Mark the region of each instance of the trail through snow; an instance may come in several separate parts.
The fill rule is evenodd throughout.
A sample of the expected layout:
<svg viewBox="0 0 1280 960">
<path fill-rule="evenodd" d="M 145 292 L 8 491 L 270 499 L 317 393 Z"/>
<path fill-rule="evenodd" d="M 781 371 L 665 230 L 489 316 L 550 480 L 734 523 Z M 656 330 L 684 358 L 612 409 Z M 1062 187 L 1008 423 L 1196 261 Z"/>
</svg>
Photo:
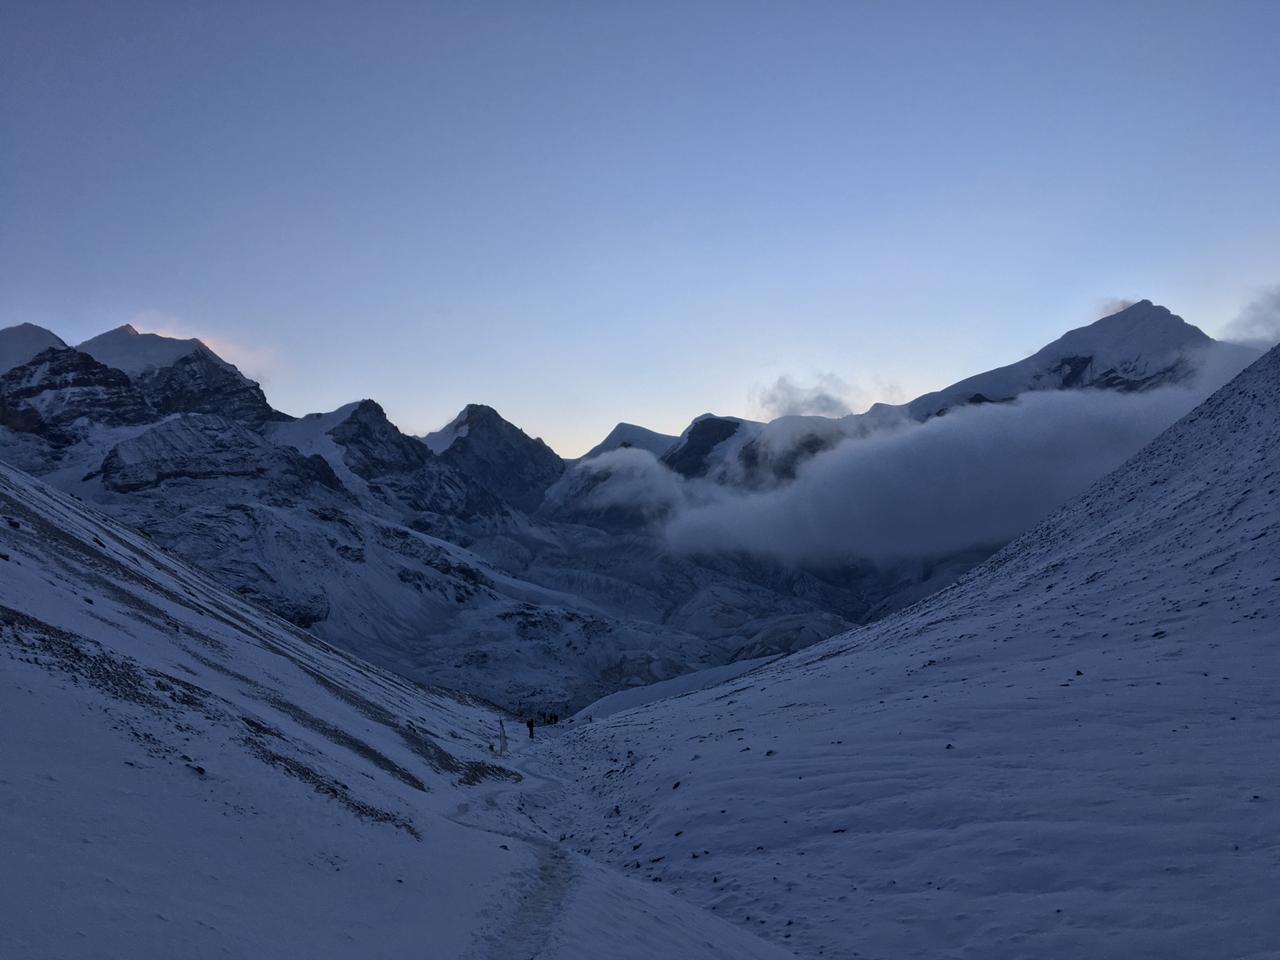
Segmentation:
<svg viewBox="0 0 1280 960">
<path fill-rule="evenodd" d="M 544 730 L 536 741 L 520 743 L 513 755 L 501 759 L 524 777 L 522 783 L 484 784 L 447 816 L 459 825 L 501 836 L 537 853 L 534 864 L 514 873 L 514 881 L 484 925 L 464 960 L 600 960 L 652 960 L 656 957 L 707 957 L 716 960 L 781 960 L 792 955 L 650 883 L 638 881 L 569 847 L 573 837 L 557 832 L 547 811 L 564 809 L 561 805 L 577 796 L 570 776 L 547 763 L 548 748 L 564 734 Z"/>
<path fill-rule="evenodd" d="M 499 799 L 515 793 L 517 808 L 523 812 L 523 799 L 528 793 L 559 785 L 540 774 L 526 758 L 511 764 L 525 778 L 521 784 L 490 785 L 473 798 L 458 804 L 447 818 L 462 826 L 481 830 L 529 845 L 536 851 L 536 865 L 516 874 L 518 886 L 511 894 L 514 910 L 491 917 L 492 923 L 480 937 L 468 960 L 525 960 L 542 955 L 546 949 L 552 927 L 563 912 L 566 897 L 578 874 L 570 857 L 527 814 L 528 829 L 522 831 L 502 825 L 503 813 Z M 481 816 L 470 815 L 478 803 Z"/>
</svg>

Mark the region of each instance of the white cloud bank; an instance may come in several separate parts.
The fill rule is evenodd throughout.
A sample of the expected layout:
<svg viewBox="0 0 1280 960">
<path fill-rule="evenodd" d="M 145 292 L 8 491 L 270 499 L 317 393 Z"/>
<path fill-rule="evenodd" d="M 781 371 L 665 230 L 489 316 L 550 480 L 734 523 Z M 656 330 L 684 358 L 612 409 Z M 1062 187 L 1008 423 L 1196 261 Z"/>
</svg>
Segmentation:
<svg viewBox="0 0 1280 960">
<path fill-rule="evenodd" d="M 649 487 L 672 505 L 664 531 L 672 548 L 689 553 L 744 551 L 789 562 L 823 563 L 858 557 L 881 561 L 939 556 L 1004 543 L 1123 462 L 1200 401 L 1205 392 L 1170 388 L 1147 393 L 1123 395 L 1100 391 L 1030 393 L 1011 403 L 960 408 L 936 419 L 848 441 L 802 466 L 794 482 L 761 493 L 721 493 L 712 500 L 705 490 L 679 497 L 669 481 Z M 628 477 L 630 490 L 642 481 L 634 468 Z"/>
</svg>

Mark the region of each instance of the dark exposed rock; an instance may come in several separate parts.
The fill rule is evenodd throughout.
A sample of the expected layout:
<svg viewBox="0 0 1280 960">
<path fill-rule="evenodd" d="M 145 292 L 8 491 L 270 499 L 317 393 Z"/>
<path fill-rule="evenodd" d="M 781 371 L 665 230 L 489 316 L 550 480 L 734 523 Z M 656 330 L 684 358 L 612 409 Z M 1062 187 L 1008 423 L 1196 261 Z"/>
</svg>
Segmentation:
<svg viewBox="0 0 1280 960">
<path fill-rule="evenodd" d="M 504 516 L 508 511 L 500 500 L 480 484 L 446 464 L 421 441 L 401 433 L 386 417 L 381 407 L 371 399 L 358 403 L 348 417 L 328 433 L 344 450 L 343 461 L 356 475 L 369 482 L 371 491 L 387 502 L 395 500 L 408 510 L 436 515 L 440 520 L 425 523 L 429 532 L 439 532 L 447 517 L 463 521 Z"/>
<path fill-rule="evenodd" d="M 288 416 L 271 408 L 258 384 L 242 375 L 237 369 L 219 358 L 203 345 L 198 345 L 193 351 L 169 365 L 146 371 L 135 378 L 135 382 L 154 410 L 161 415 L 173 413 L 207 413 L 216 414 L 256 426 L 271 420 L 289 420 Z"/>
<path fill-rule="evenodd" d="M 741 421 L 730 418 L 707 416 L 695 422 L 689 429 L 680 443 L 662 457 L 662 462 L 675 472 L 687 478 L 706 476 L 709 467 L 708 456 L 715 448 L 735 434 L 741 428 Z"/>
<path fill-rule="evenodd" d="M 313 483 L 333 491 L 343 491 L 341 482 L 321 456 L 306 457 L 291 448 L 275 446 L 241 424 L 224 417 L 190 414 L 167 420 L 111 449 L 101 465 L 102 484 L 108 489 L 120 493 L 132 492 L 179 480 L 198 481 L 237 477 L 266 478 L 269 492 L 283 496 L 302 496 Z"/>
<path fill-rule="evenodd" d="M 125 374 L 101 364 L 90 356 L 70 348 L 51 348 L 0 376 L 0 410 L 4 411 L 4 425 L 16 430 L 38 434 L 53 442 L 66 442 L 68 429 L 76 421 L 86 420 L 112 426 L 149 422 L 155 415 L 141 393 Z"/>
<path fill-rule="evenodd" d="M 453 442 L 439 455 L 442 461 L 477 482 L 491 493 L 521 510 L 532 512 L 540 505 L 547 490 L 565 470 L 564 461 L 540 439 L 532 438 L 504 419 L 490 406 L 471 404 L 464 409 L 448 428 L 454 432 Z"/>
</svg>

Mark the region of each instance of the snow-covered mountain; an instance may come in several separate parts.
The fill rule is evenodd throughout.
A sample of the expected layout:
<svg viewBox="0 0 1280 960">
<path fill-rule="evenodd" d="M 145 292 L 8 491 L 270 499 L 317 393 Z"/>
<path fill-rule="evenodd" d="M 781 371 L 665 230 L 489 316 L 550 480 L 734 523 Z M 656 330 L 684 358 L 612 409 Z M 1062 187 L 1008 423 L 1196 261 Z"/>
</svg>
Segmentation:
<svg viewBox="0 0 1280 960">
<path fill-rule="evenodd" d="M 564 461 L 539 438 L 532 438 L 500 416 L 492 407 L 471 403 L 444 428 L 423 438 L 425 444 L 448 465 L 474 479 L 493 494 L 521 510 L 532 511 L 537 509 L 547 489 L 564 471 Z"/>
<path fill-rule="evenodd" d="M 875 403 L 867 412 L 840 418 L 789 416 L 762 423 L 708 414 L 694 420 L 675 445 L 662 455 L 663 462 L 684 478 L 705 478 L 739 487 L 758 488 L 793 479 L 798 465 L 846 439 L 862 437 L 906 421 L 920 422 L 962 405 L 1004 402 L 1033 391 L 1099 389 L 1129 393 L 1202 380 L 1212 386 L 1220 385 L 1259 356 L 1258 350 L 1215 340 L 1163 307 L 1144 299 L 1081 328 L 1073 329 L 1024 360 L 965 379 L 901 405 Z"/>
<path fill-rule="evenodd" d="M 93 357 L 101 363 L 135 377 L 157 368 L 167 367 L 184 357 L 206 348 L 200 340 L 194 338 L 182 339 L 151 333 L 141 333 L 130 324 L 125 324 L 77 344 L 76 349 Z"/>
<path fill-rule="evenodd" d="M 455 454 L 436 455 L 425 444 L 398 431 L 372 400 L 295 420 L 273 412 L 254 384 L 194 340 L 171 347 L 143 339 L 145 364 L 126 359 L 133 376 L 71 348 L 48 350 L 0 378 L 0 455 L 148 534 L 243 596 L 351 651 L 406 676 L 473 689 L 514 709 L 566 711 L 613 690 L 720 663 L 768 641 L 781 649 L 836 632 L 848 623 L 818 606 L 693 564 L 678 563 L 679 579 L 666 570 L 652 543 L 639 550 L 599 532 L 535 522 L 483 485 L 519 459 L 531 468 L 514 476 L 525 480 L 563 468 L 558 457 L 486 408 L 469 412 L 470 441 Z M 163 390 L 201 367 L 219 376 L 185 380 L 201 389 Z M 145 335 L 115 332 L 110 337 L 127 347 Z M 728 601 L 737 607 L 733 617 L 709 615 Z M 167 368 L 149 362 L 176 357 Z M 225 407 L 226 416 L 200 412 Z"/>
<path fill-rule="evenodd" d="M 669 509 L 662 483 L 747 485 L 746 472 L 776 482 L 848 435 L 847 421 L 800 416 L 762 424 L 722 417 L 702 417 L 655 462 L 656 435 L 614 430 L 618 447 L 570 468 L 549 448 L 484 406 L 472 405 L 426 442 L 402 434 L 371 399 L 296 419 L 272 410 L 259 387 L 197 340 L 177 340 L 120 328 L 80 345 L 119 366 L 109 366 L 83 350 L 52 346 L 0 376 L 0 456 L 150 535 L 246 597 L 383 667 L 413 678 L 473 689 L 511 708 L 565 712 L 610 691 L 732 661 L 794 650 L 898 608 L 950 582 L 992 549 L 888 563 L 852 558 L 808 566 L 735 551 L 696 555 L 670 550 L 661 525 Z M 631 459 L 640 470 L 630 482 L 650 500 L 598 500 L 596 488 L 604 477 L 613 489 Z M 0 340 L 38 348 L 45 338 L 21 330 Z"/>
<path fill-rule="evenodd" d="M 1280 619 L 1280 352 L 1268 353 L 1122 466 L 954 585 L 901 613 L 722 683 L 586 723 L 547 750 L 545 769 L 564 771 L 565 787 L 533 810 L 564 821 L 576 844 L 805 956 L 917 956 L 1260 957 L 1272 954 L 1280 936 L 1274 897 L 1280 853 L 1280 769 L 1270 757 L 1280 729 Z"/>
<path fill-rule="evenodd" d="M 52 332 L 30 323 L 23 323 L 0 330 L 0 374 L 28 361 L 45 350 L 66 348 L 66 344 Z"/>
<path fill-rule="evenodd" d="M 295 420 L 232 402 L 229 416 L 199 409 L 222 389 L 247 397 L 237 380 L 188 379 L 191 392 L 160 389 L 200 351 L 130 374 L 55 343 L 0 376 L 0 455 L 36 468 L 50 484 L 0 464 L 0 904 L 0 956 L 347 956 L 713 958 L 964 956 L 1267 957 L 1280 934 L 1273 903 L 1280 844 L 1280 772 L 1269 755 L 1280 729 L 1276 598 L 1280 569 L 1280 348 L 1270 351 L 1126 463 L 949 587 L 894 615 L 849 632 L 855 610 L 920 588 L 922 580 L 867 566 L 820 573 L 742 557 L 673 557 L 650 530 L 549 517 L 570 477 L 558 478 L 531 514 L 480 480 L 531 442 L 489 422 L 475 451 L 455 463 L 395 429 L 371 400 Z M 494 689 L 544 708 L 701 667 L 712 670 L 609 696 L 531 743 L 496 706 L 438 685 Z M 616 448 L 595 461 L 661 470 L 650 450 Z M 332 645 L 258 607 L 256 599 L 331 632 Z M 512 754 L 491 752 L 506 722 Z M 346 652 L 362 647 L 379 656 L 379 667 Z M 677 481 L 719 487 L 706 474 Z"/>
<path fill-rule="evenodd" d="M 592 957 L 780 958 L 786 954 L 664 892 L 565 851 L 523 815 L 473 825 L 472 805 L 485 810 L 507 791 L 536 791 L 542 781 L 519 773 L 520 758 L 494 756 L 501 713 L 465 695 L 418 686 L 361 662 L 235 597 L 143 538 L 17 471 L 0 465 L 0 848 L 5 852 L 0 873 L 0 955 L 7 957 L 407 957 Z"/>
<path fill-rule="evenodd" d="M 913 420 L 940 415 L 957 405 L 1006 401 L 1027 391 L 1094 388 L 1134 391 L 1190 380 L 1206 367 L 1238 371 L 1258 357 L 1256 350 L 1214 340 L 1164 307 L 1144 299 L 1084 327 L 1070 331 L 1024 360 L 961 381 L 940 391 L 920 396 L 905 406 Z"/>
<path fill-rule="evenodd" d="M 198 339 L 181 339 L 139 332 L 129 323 L 79 344 L 76 348 L 108 367 L 124 372 L 147 396 L 153 407 L 160 413 L 191 412 L 216 414 L 255 424 L 270 420 L 290 419 L 271 408 L 257 383 L 245 377 L 231 364 L 219 357 Z"/>
<path fill-rule="evenodd" d="M 659 433 L 641 426 L 620 421 L 603 440 L 579 459 L 584 461 L 604 453 L 623 448 L 634 448 L 646 451 L 659 458 L 678 441 L 679 437 Z"/>
</svg>

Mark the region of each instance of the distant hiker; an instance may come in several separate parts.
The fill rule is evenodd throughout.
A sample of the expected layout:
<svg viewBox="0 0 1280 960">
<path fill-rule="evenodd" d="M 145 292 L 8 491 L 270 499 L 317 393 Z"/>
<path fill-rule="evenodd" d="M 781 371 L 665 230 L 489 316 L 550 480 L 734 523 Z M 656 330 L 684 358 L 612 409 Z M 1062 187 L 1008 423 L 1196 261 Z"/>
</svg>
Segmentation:
<svg viewBox="0 0 1280 960">
<path fill-rule="evenodd" d="M 534 719 L 529 718 L 526 722 L 529 734 L 529 738 L 532 739 L 534 738 L 535 723 Z"/>
<path fill-rule="evenodd" d="M 504 721 L 500 717 L 499 748 L 498 752 L 500 756 L 505 756 L 508 751 L 508 744 Z"/>
</svg>

